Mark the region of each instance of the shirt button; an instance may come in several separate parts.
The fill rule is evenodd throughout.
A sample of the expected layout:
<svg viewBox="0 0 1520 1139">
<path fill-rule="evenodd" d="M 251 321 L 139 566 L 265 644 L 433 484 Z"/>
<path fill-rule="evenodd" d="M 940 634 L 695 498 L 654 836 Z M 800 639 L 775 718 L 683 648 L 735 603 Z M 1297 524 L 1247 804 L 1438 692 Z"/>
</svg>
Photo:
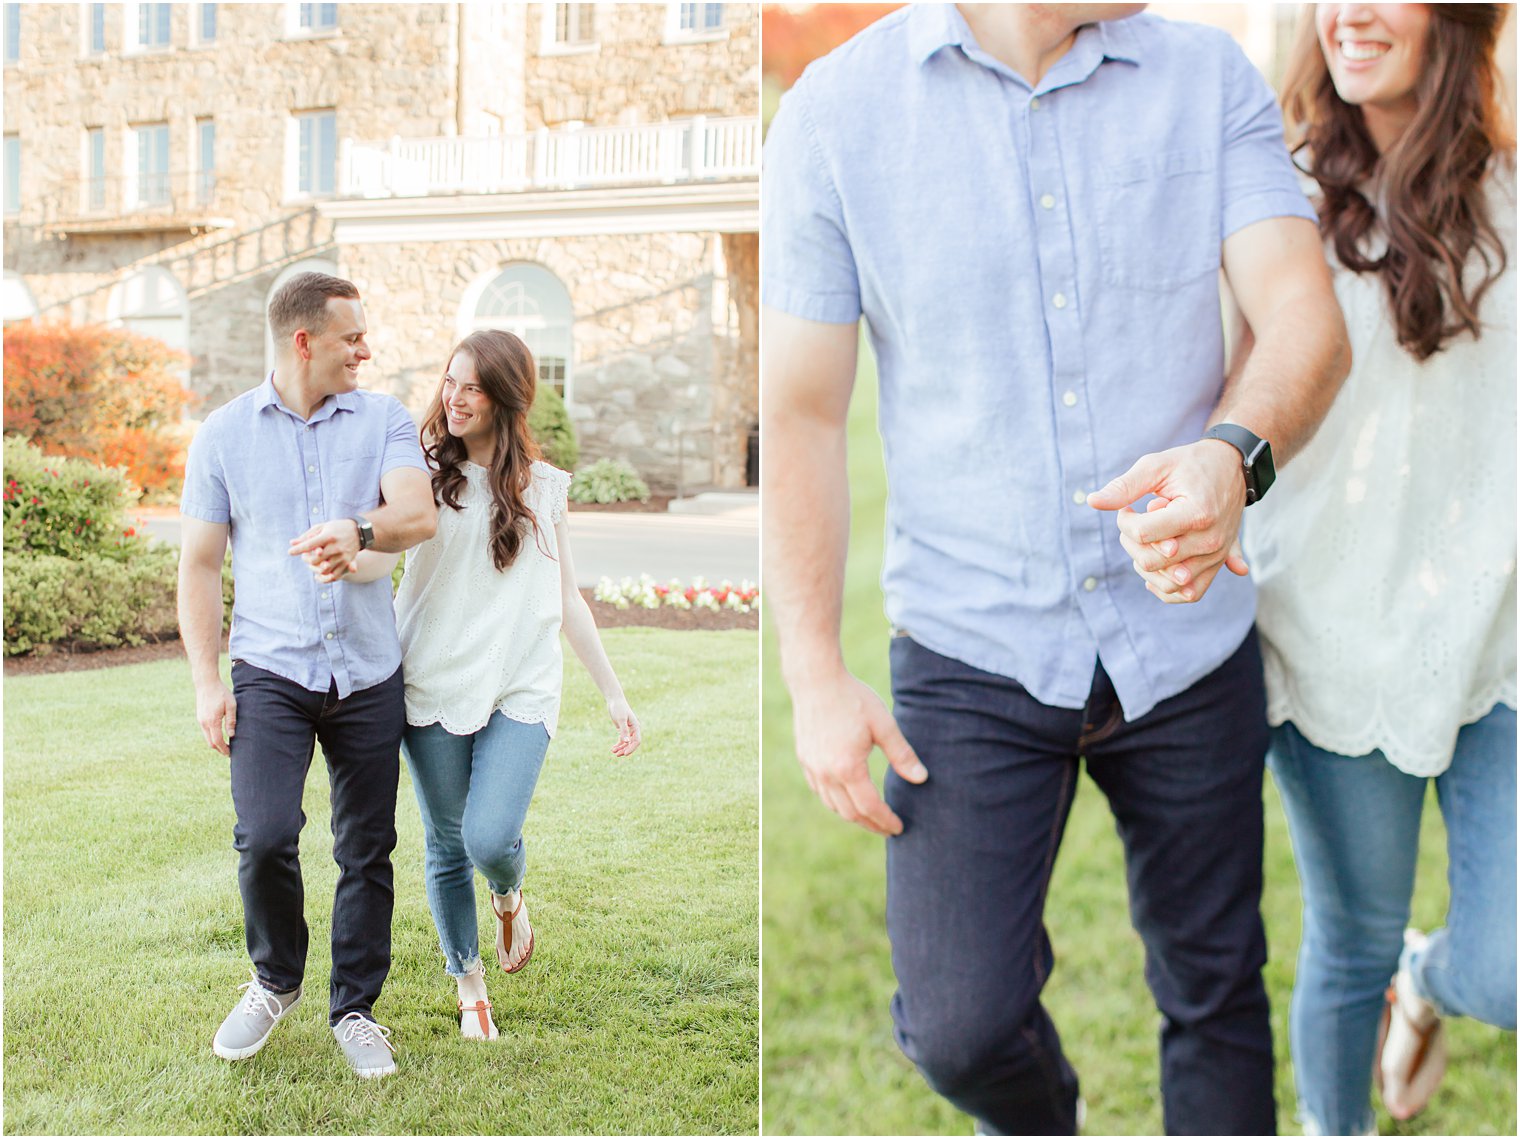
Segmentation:
<svg viewBox="0 0 1520 1139">
<path fill-rule="evenodd" d="M 1084 504 L 1087 496 L 1084 491 L 1078 490 L 1073 493 L 1073 501 L 1078 505 Z"/>
<path fill-rule="evenodd" d="M 318 507 L 314 507 L 311 509 L 311 513 L 314 517 L 319 514 L 320 508 Z"/>
<path fill-rule="evenodd" d="M 308 465 L 306 469 L 307 469 L 308 473 L 315 473 L 316 469 L 315 465 Z"/>
<path fill-rule="evenodd" d="M 1040 107 L 1040 100 L 1037 96 L 1031 98 L 1029 104 L 1031 110 L 1038 110 Z"/>
<path fill-rule="evenodd" d="M 325 639 L 330 641 L 334 638 L 334 634 L 330 632 L 325 634 Z"/>
<path fill-rule="evenodd" d="M 324 600 L 330 599 L 330 592 L 323 592 L 320 597 Z"/>
<path fill-rule="evenodd" d="M 1063 293 L 1056 293 L 1052 299 L 1053 306 L 1059 309 L 1064 309 L 1067 304 L 1067 299 Z"/>
<path fill-rule="evenodd" d="M 1090 592 L 1094 591 L 1097 587 L 1098 583 L 1096 578 L 1089 577 L 1084 580 L 1082 584 L 1085 591 Z"/>
<path fill-rule="evenodd" d="M 1076 394 L 1072 391 L 1068 391 L 1063 394 L 1062 399 L 1063 404 L 1067 407 L 1074 407 L 1078 401 Z"/>
<path fill-rule="evenodd" d="M 314 425 L 307 425 L 305 428 L 306 431 L 310 432 L 314 430 Z"/>
<path fill-rule="evenodd" d="M 1040 199 L 1040 205 L 1047 210 L 1053 209 L 1055 203 L 1055 199 L 1053 195 L 1046 193 Z"/>
</svg>

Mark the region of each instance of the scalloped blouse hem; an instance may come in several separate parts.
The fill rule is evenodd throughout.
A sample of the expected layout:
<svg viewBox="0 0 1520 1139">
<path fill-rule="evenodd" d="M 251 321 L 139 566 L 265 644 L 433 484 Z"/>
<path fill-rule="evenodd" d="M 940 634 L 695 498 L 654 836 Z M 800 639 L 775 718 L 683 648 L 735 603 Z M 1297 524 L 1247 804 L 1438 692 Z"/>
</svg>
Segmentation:
<svg viewBox="0 0 1520 1139">
<path fill-rule="evenodd" d="M 1338 732 L 1305 715 L 1305 710 L 1289 700 L 1270 703 L 1267 719 L 1274 728 L 1291 721 L 1306 739 L 1316 747 L 1345 756 L 1362 756 L 1380 750 L 1389 763 L 1409 775 L 1425 778 L 1439 776 L 1450 767 L 1456 732 L 1443 754 L 1435 755 L 1428 751 L 1411 748 L 1396 738 L 1392 728 L 1380 720 L 1357 731 Z M 1513 682 L 1499 684 L 1479 699 L 1469 702 L 1458 723 L 1458 728 L 1477 722 L 1501 705 L 1516 711 L 1516 690 Z"/>
<path fill-rule="evenodd" d="M 407 721 L 408 727 L 421 727 L 437 724 L 450 734 L 459 736 L 472 735 L 483 729 L 492 717 L 498 712 L 507 718 L 522 724 L 542 724 L 551 740 L 555 732 L 557 721 L 557 712 L 523 713 L 498 705 L 472 726 L 457 726 L 442 710 L 415 717 L 408 711 Z"/>
</svg>

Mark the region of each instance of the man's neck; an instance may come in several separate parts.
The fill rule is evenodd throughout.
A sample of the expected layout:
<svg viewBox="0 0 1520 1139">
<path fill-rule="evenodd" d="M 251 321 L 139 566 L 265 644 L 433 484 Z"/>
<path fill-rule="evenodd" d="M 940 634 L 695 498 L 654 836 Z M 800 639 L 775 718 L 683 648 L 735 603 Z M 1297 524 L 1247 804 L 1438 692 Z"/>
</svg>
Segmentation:
<svg viewBox="0 0 1520 1139">
<path fill-rule="evenodd" d="M 328 393 L 315 390 L 309 372 L 304 372 L 296 365 L 281 363 L 276 366 L 273 375 L 273 384 L 281 401 L 286 407 L 304 420 L 308 420 L 327 398 Z"/>
<path fill-rule="evenodd" d="M 1013 70 L 1033 87 L 1037 87 L 1047 72 L 1073 46 L 1080 23 L 1071 16 L 1051 12 L 1039 5 L 990 3 L 957 5 L 981 49 Z"/>
</svg>

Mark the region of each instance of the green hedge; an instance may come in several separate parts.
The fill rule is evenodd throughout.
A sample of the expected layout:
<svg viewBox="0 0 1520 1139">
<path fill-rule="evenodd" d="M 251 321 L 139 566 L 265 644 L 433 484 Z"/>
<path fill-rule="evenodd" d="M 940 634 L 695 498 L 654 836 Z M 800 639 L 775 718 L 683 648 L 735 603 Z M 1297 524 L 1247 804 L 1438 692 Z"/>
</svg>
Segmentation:
<svg viewBox="0 0 1520 1139">
<path fill-rule="evenodd" d="M 563 470 L 573 471 L 579 460 L 579 448 L 574 428 L 562 398 L 554 388 L 541 382 L 528 418 L 529 430 L 539 445 L 547 462 Z"/>
<path fill-rule="evenodd" d="M 602 459 L 575 472 L 568 490 L 569 500 L 579 503 L 613 503 L 631 501 L 647 502 L 650 496 L 649 488 L 632 465 L 622 459 Z"/>
<path fill-rule="evenodd" d="M 25 553 L 78 558 L 95 555 L 123 562 L 149 548 L 147 540 L 128 524 L 126 510 L 131 496 L 127 481 L 120 469 L 104 468 L 85 460 L 48 455 L 19 437 L 6 437 L 4 442 L 3 543 L 6 555 Z"/>
<path fill-rule="evenodd" d="M 14 655 L 53 645 L 104 647 L 138 644 L 176 634 L 177 550 L 157 545 L 124 562 L 94 554 L 72 559 L 54 555 L 13 555 L 6 559 L 4 601 L 5 654 Z"/>
</svg>

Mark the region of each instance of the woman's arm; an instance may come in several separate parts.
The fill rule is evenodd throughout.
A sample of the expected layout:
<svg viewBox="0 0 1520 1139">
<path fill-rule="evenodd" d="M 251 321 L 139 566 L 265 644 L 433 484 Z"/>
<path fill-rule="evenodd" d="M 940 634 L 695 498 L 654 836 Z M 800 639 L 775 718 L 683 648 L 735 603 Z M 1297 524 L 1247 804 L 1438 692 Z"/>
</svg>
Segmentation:
<svg viewBox="0 0 1520 1139">
<path fill-rule="evenodd" d="M 614 755 L 625 756 L 636 750 L 641 741 L 639 724 L 628 703 L 600 639 L 591 611 L 577 588 L 569 541 L 567 521 L 562 518 L 555 526 L 561 580 L 564 635 L 605 700 L 610 717 L 619 730 L 619 740 L 612 750 Z"/>
<path fill-rule="evenodd" d="M 348 582 L 363 583 L 390 576 L 401 557 L 400 552 L 390 553 L 371 549 L 359 552 L 356 556 L 353 570 L 341 579 Z"/>
</svg>

